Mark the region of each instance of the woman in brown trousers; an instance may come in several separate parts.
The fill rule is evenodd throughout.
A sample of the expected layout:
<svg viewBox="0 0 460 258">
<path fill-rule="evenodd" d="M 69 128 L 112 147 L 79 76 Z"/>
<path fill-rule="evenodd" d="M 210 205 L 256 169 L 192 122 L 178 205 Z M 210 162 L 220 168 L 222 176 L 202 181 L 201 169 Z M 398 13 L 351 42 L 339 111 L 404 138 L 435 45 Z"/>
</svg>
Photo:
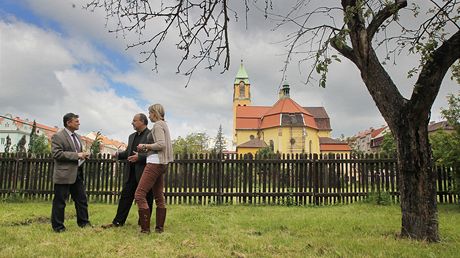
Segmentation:
<svg viewBox="0 0 460 258">
<path fill-rule="evenodd" d="M 137 149 L 141 152 L 147 152 L 146 165 L 135 193 L 135 200 L 138 206 L 140 223 L 142 233 L 150 233 L 150 212 L 146 197 L 147 193 L 153 188 L 153 190 L 156 206 L 156 221 L 155 232 L 162 233 L 164 229 L 164 224 L 166 216 L 166 211 L 164 193 L 164 183 L 163 174 L 167 173 L 168 163 L 173 162 L 173 152 L 169 129 L 164 119 L 165 112 L 163 106 L 159 104 L 154 104 L 149 107 L 149 118 L 154 124 L 153 128 L 147 138 L 147 142 L 154 142 L 150 144 L 139 144 Z"/>
</svg>

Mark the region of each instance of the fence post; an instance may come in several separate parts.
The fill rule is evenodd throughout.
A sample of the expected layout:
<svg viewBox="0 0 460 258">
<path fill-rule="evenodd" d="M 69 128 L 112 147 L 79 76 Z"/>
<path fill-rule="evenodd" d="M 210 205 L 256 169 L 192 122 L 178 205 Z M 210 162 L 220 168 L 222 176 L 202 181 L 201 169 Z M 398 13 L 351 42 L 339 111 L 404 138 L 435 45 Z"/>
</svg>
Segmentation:
<svg viewBox="0 0 460 258">
<path fill-rule="evenodd" d="M 318 161 L 318 154 L 314 153 L 316 154 L 313 154 L 313 161 L 312 159 L 313 165 L 313 185 L 314 183 L 313 189 L 313 193 L 314 201 L 315 205 L 319 205 L 319 195 L 318 197 L 319 189 L 319 180 Z"/>
<path fill-rule="evenodd" d="M 223 158 L 222 153 L 219 153 L 215 156 L 217 160 L 218 169 L 217 188 L 218 191 L 217 202 L 218 206 L 219 205 L 223 203 L 223 185 L 222 181 L 223 177 Z"/>
<path fill-rule="evenodd" d="M 23 159 L 20 154 L 21 153 L 16 153 L 15 156 L 15 164 L 13 174 L 12 191 L 12 192 L 14 195 L 17 191 L 18 177 L 19 171 L 18 173 L 19 168 L 19 164 Z"/>
</svg>

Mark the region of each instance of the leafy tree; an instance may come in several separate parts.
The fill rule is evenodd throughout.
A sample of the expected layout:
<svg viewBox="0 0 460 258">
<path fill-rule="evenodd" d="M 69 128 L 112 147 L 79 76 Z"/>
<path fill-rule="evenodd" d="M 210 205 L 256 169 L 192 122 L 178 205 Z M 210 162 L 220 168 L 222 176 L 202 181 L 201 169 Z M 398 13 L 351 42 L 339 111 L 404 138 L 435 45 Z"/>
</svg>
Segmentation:
<svg viewBox="0 0 460 258">
<path fill-rule="evenodd" d="M 273 156 L 275 153 L 269 146 L 268 147 L 260 148 L 256 153 L 257 156 L 262 157 L 266 157 Z"/>
<path fill-rule="evenodd" d="M 101 133 L 99 130 L 96 134 L 96 136 L 92 143 L 90 147 L 90 152 L 92 156 L 97 156 L 101 151 L 101 143 L 102 145 Z"/>
<path fill-rule="evenodd" d="M 430 135 L 430 142 L 432 146 L 433 156 L 434 161 L 439 164 L 447 166 L 451 166 L 453 167 L 458 166 L 460 159 L 460 139 L 457 133 L 449 133 L 441 130 Z"/>
<path fill-rule="evenodd" d="M 451 94 L 449 95 L 448 96 L 448 103 L 449 107 L 446 109 L 441 108 L 441 113 L 446 120 L 448 121 L 449 125 L 453 126 L 457 133 L 458 134 L 460 134 L 460 93 L 456 96 L 452 94 Z"/>
<path fill-rule="evenodd" d="M 37 137 L 36 128 L 36 122 L 34 119 L 33 124 L 29 137 L 29 147 L 28 151 L 31 152 L 32 150 L 32 146 L 36 137 Z"/>
<path fill-rule="evenodd" d="M 430 241 L 439 241 L 439 235 L 436 198 L 436 176 L 433 172 L 427 127 L 431 108 L 447 71 L 452 67 L 453 77 L 458 79 L 460 67 L 460 51 L 459 0 L 409 1 L 413 4 L 408 8 L 408 0 L 382 0 L 296 1 L 288 15 L 272 12 L 273 0 L 261 1 L 265 6 L 265 16 L 280 21 L 279 28 L 284 24 L 297 26 L 297 31 L 288 33 L 286 39 L 287 50 L 286 67 L 294 54 L 306 54 L 300 60 L 313 60 L 313 69 L 307 72 L 307 81 L 313 78 L 316 70 L 320 87 L 325 87 L 330 63 L 340 60 L 333 50 L 352 62 L 360 72 L 363 81 L 380 112 L 396 138 L 398 169 L 400 173 L 399 185 L 402 216 L 401 236 L 413 239 L 424 239 Z M 223 58 L 224 71 L 229 69 L 229 36 L 228 24 L 237 14 L 228 4 L 234 1 L 224 0 L 191 0 L 163 2 L 108 0 L 88 0 L 87 8 L 104 8 L 109 18 L 114 16 L 116 27 L 113 31 L 125 33 L 132 32 L 139 35 L 138 40 L 127 47 L 141 47 L 146 61 L 152 57 L 156 60 L 159 46 L 170 33 L 178 36 L 177 49 L 184 52 L 177 71 L 189 57 L 197 63 L 184 73 L 189 76 L 203 61 L 209 69 L 220 64 Z M 403 96 L 383 65 L 403 51 L 420 56 L 420 64 L 408 72 L 408 76 L 417 76 L 410 99 Z M 379 52 L 377 48 L 383 46 L 387 49 Z M 244 0 L 247 9 L 250 1 Z M 319 24 L 317 17 L 324 18 Z M 404 19 L 400 20 L 400 11 Z"/>
<path fill-rule="evenodd" d="M 209 136 L 205 133 L 190 133 L 192 134 L 188 134 L 185 138 L 179 136 L 177 139 L 173 140 L 173 146 L 174 154 L 195 154 L 208 153 L 209 151 Z"/>
<path fill-rule="evenodd" d="M 226 151 L 226 146 L 227 142 L 224 136 L 223 137 L 222 129 L 222 125 L 220 125 L 218 130 L 217 135 L 215 139 L 215 144 L 213 150 L 214 153 L 222 153 L 225 149 Z"/>
<path fill-rule="evenodd" d="M 29 152 L 33 154 L 47 154 L 51 153 L 51 147 L 49 142 L 46 136 L 45 135 L 42 135 L 38 136 L 34 136 L 32 141 L 29 142 Z"/>
<path fill-rule="evenodd" d="M 430 137 L 432 145 L 433 151 L 433 157 L 436 162 L 443 165 L 449 166 L 454 168 L 454 175 L 456 179 L 456 184 L 455 188 L 457 193 L 460 193 L 460 95 L 448 95 L 448 105 L 449 105 L 447 109 L 442 109 L 441 112 L 444 118 L 447 119 L 449 125 L 453 126 L 455 130 L 453 133 L 449 133 L 442 131 L 435 134 Z"/>
<path fill-rule="evenodd" d="M 384 134 L 384 137 L 381 146 L 381 154 L 393 157 L 396 155 L 396 142 L 394 137 L 392 133 L 390 132 L 388 132 Z"/>
</svg>

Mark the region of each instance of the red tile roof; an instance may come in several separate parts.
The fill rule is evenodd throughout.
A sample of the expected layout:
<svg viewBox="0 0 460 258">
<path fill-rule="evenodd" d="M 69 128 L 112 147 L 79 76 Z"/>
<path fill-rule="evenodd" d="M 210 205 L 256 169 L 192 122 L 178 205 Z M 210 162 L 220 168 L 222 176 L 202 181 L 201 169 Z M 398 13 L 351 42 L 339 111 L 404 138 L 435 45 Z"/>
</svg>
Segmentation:
<svg viewBox="0 0 460 258">
<path fill-rule="evenodd" d="M 320 146 L 320 150 L 323 151 L 351 151 L 351 148 L 346 144 L 342 145 L 332 144 L 321 144 Z"/>
<path fill-rule="evenodd" d="M 284 113 L 301 113 L 306 114 L 310 116 L 312 116 L 310 113 L 290 98 L 281 98 L 283 99 L 279 99 L 265 115 L 275 114 Z"/>
<path fill-rule="evenodd" d="M 318 129 L 315 117 L 293 100 L 289 98 L 282 98 L 275 103 L 272 107 L 262 106 L 238 106 L 236 109 L 236 129 L 262 129 L 281 126 L 281 114 L 301 114 L 303 121 L 298 121 L 310 128 Z M 320 115 L 324 117 L 324 114 Z M 325 113 L 324 107 L 323 109 Z"/>
<path fill-rule="evenodd" d="M 374 138 L 379 135 L 382 131 L 386 129 L 386 126 L 381 128 L 376 129 L 371 132 L 371 138 Z"/>
<path fill-rule="evenodd" d="M 262 117 L 262 121 L 260 127 L 262 129 L 263 129 L 280 126 L 281 124 L 280 114 L 273 114 L 269 115 Z"/>
<path fill-rule="evenodd" d="M 260 120 L 257 118 L 237 118 L 236 121 L 236 128 L 239 129 L 258 129 Z"/>
<path fill-rule="evenodd" d="M 323 151 L 351 151 L 351 150 L 350 146 L 346 142 L 334 139 L 327 137 L 321 137 L 319 138 L 320 146 L 320 150 Z"/>
<path fill-rule="evenodd" d="M 265 106 L 237 106 L 236 113 L 237 118 L 240 117 L 246 117 L 259 118 L 263 116 L 271 107 Z"/>
</svg>

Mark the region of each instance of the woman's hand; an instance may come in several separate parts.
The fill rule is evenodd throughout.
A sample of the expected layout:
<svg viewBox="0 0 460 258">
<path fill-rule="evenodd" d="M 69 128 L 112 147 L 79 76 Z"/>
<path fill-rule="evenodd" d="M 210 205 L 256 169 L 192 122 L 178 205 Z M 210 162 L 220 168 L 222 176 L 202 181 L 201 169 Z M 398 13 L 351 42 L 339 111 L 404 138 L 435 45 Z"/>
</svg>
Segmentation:
<svg viewBox="0 0 460 258">
<path fill-rule="evenodd" d="M 147 148 L 146 144 L 140 144 L 137 146 L 137 150 L 140 152 L 147 152 L 148 149 Z"/>
</svg>

